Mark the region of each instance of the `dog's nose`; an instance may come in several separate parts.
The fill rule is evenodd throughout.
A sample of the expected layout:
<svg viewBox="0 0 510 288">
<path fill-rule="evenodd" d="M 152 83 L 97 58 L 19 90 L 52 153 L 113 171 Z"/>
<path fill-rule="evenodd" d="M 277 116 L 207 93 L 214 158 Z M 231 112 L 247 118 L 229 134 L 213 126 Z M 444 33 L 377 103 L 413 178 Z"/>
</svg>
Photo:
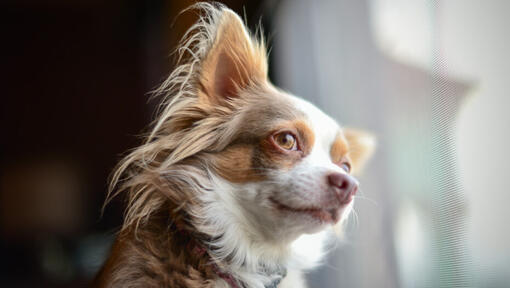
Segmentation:
<svg viewBox="0 0 510 288">
<path fill-rule="evenodd" d="M 342 204 L 346 204 L 350 202 L 352 198 L 356 193 L 358 189 L 358 181 L 351 176 L 347 174 L 341 173 L 333 173 L 328 175 L 328 181 L 330 186 L 332 186 L 339 200 Z"/>
</svg>

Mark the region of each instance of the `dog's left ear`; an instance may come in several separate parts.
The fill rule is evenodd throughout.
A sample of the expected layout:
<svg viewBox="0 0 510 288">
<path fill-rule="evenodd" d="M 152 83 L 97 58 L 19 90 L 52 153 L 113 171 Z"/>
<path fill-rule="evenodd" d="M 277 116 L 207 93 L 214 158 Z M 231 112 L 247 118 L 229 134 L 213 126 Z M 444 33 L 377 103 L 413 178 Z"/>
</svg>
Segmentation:
<svg viewBox="0 0 510 288">
<path fill-rule="evenodd" d="M 349 157 L 352 163 L 354 173 L 357 174 L 363 169 L 366 162 L 372 155 L 375 149 L 376 145 L 376 140 L 374 135 L 368 132 L 359 129 L 351 128 L 344 128 L 343 132 L 348 144 L 349 150 Z"/>
<path fill-rule="evenodd" d="M 239 92 L 253 83 L 258 83 L 267 80 L 267 60 L 265 46 L 262 40 L 258 41 L 251 37 L 244 24 L 237 14 L 226 8 L 224 8 L 221 15 L 216 23 L 216 33 L 213 45 L 207 53 L 201 67 L 201 71 L 199 79 L 208 100 L 214 103 L 221 103 L 222 100 L 235 98 L 239 96 Z"/>
</svg>

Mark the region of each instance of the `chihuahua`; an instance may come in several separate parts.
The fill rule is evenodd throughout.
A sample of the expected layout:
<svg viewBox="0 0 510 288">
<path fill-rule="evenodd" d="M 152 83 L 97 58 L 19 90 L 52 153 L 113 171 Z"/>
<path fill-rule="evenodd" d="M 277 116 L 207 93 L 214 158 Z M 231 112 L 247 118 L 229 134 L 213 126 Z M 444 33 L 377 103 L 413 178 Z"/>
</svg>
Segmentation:
<svg viewBox="0 0 510 288">
<path fill-rule="evenodd" d="M 113 173 L 107 202 L 121 193 L 128 199 L 124 222 L 105 264 L 96 279 L 96 287 L 228 287 L 233 288 L 306 287 L 302 272 L 318 264 L 323 253 L 323 248 L 332 231 L 344 222 L 351 210 L 359 183 L 351 174 L 359 171 L 374 149 L 374 139 L 369 133 L 343 127 L 311 103 L 278 89 L 269 82 L 266 48 L 262 35 L 251 35 L 239 16 L 221 4 L 200 3 L 193 6 L 200 11 L 200 18 L 185 35 L 178 49 L 178 66 L 156 92 L 164 97 L 158 116 L 144 142 L 124 158 Z"/>
</svg>

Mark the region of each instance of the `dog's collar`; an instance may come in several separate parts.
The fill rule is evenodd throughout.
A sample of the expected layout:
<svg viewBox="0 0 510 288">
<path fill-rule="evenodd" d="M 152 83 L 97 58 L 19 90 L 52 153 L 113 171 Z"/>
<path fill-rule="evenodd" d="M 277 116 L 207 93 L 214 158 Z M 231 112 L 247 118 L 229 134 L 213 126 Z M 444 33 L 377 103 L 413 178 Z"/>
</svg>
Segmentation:
<svg viewBox="0 0 510 288">
<path fill-rule="evenodd" d="M 264 269 L 264 273 L 269 277 L 274 280 L 266 286 L 265 284 L 265 288 L 277 288 L 281 281 L 286 277 L 287 273 L 287 269 L 284 267 L 279 267 L 275 270 L 270 270 Z M 245 285 L 239 286 L 238 282 L 232 274 L 223 272 L 219 266 L 216 263 L 212 262 L 210 264 L 215 274 L 229 284 L 231 288 L 241 288 Z M 197 255 L 202 256 L 207 254 L 207 250 L 204 246 L 200 244 L 195 241 L 191 241 L 196 243 L 191 244 L 193 247 L 191 251 Z"/>
<path fill-rule="evenodd" d="M 287 269 L 282 267 L 280 267 L 280 268 L 274 271 L 265 271 L 266 275 L 274 279 L 270 284 L 263 286 L 266 288 L 277 288 L 281 281 L 285 278 L 287 273 Z M 235 279 L 231 274 L 225 273 L 220 271 L 218 266 L 214 263 L 213 263 L 216 274 L 225 281 L 232 287 L 230 288 L 241 288 L 238 283 Z M 244 285 L 241 287 L 245 287 Z"/>
<path fill-rule="evenodd" d="M 287 273 L 287 269 L 284 267 L 278 267 L 280 268 L 276 270 L 271 272 L 272 273 L 268 273 L 268 276 L 270 276 L 273 278 L 275 278 L 271 284 L 265 286 L 265 288 L 277 288 L 277 287 L 284 278 L 286 277 Z"/>
<path fill-rule="evenodd" d="M 190 234 L 183 226 L 178 224 L 177 222 L 175 226 L 178 233 L 185 234 L 187 235 L 189 240 L 190 240 L 187 244 L 187 249 L 197 256 L 202 257 L 208 254 L 208 249 L 197 239 Z M 265 286 L 265 288 L 277 288 L 280 282 L 285 278 L 287 274 L 287 268 L 280 266 L 276 269 L 270 269 L 266 268 L 262 270 L 264 274 L 273 280 L 272 282 Z M 232 274 L 226 273 L 215 263 L 211 261 L 209 265 L 211 265 L 212 269 L 216 275 L 225 281 L 233 288 L 244 288 L 244 285 L 240 286 L 239 282 L 235 278 Z"/>
</svg>

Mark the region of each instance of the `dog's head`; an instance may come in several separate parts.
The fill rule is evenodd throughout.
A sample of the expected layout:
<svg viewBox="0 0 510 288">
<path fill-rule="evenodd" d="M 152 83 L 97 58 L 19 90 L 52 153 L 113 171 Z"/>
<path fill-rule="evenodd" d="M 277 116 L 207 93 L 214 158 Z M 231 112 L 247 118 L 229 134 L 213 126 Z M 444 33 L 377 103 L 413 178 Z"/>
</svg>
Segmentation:
<svg viewBox="0 0 510 288">
<path fill-rule="evenodd" d="M 168 209 L 168 203 L 175 217 L 185 215 L 193 227 L 219 241 L 232 241 L 228 243 L 215 243 L 227 250 L 222 255 L 231 255 L 240 244 L 237 233 L 248 236 L 248 241 L 277 243 L 288 242 L 305 233 L 313 233 L 344 220 L 351 208 L 359 184 L 351 174 L 359 170 L 373 151 L 374 139 L 365 132 L 340 127 L 334 120 L 310 103 L 277 89 L 268 81 L 266 50 L 263 41 L 251 37 L 240 18 L 229 9 L 208 4 L 198 4 L 205 12 L 188 33 L 180 48 L 182 62 L 157 91 L 167 96 L 162 110 L 146 143 L 131 152 L 119 165 L 112 178 L 110 192 L 121 182 L 118 191 L 110 193 L 108 200 L 123 191 L 127 192 L 129 202 L 126 213 L 123 229 L 144 223 L 154 212 Z"/>
<path fill-rule="evenodd" d="M 208 31 L 214 36 L 203 55 L 196 64 L 200 67 L 196 76 L 197 102 L 193 109 L 202 111 L 200 118 L 187 121 L 186 132 L 195 136 L 195 142 L 208 141 L 207 148 L 198 153 L 208 169 L 216 176 L 216 183 L 222 188 L 214 188 L 212 194 L 204 197 L 204 201 L 217 208 L 214 213 L 208 213 L 211 218 L 217 217 L 215 213 L 222 213 L 248 224 L 254 233 L 270 239 L 292 239 L 304 233 L 316 232 L 331 224 L 336 224 L 346 217 L 350 210 L 359 185 L 352 173 L 359 171 L 375 146 L 372 136 L 365 132 L 340 127 L 334 120 L 310 103 L 275 88 L 267 79 L 267 60 L 263 42 L 252 37 L 236 14 L 226 8 L 217 15 Z"/>
</svg>

